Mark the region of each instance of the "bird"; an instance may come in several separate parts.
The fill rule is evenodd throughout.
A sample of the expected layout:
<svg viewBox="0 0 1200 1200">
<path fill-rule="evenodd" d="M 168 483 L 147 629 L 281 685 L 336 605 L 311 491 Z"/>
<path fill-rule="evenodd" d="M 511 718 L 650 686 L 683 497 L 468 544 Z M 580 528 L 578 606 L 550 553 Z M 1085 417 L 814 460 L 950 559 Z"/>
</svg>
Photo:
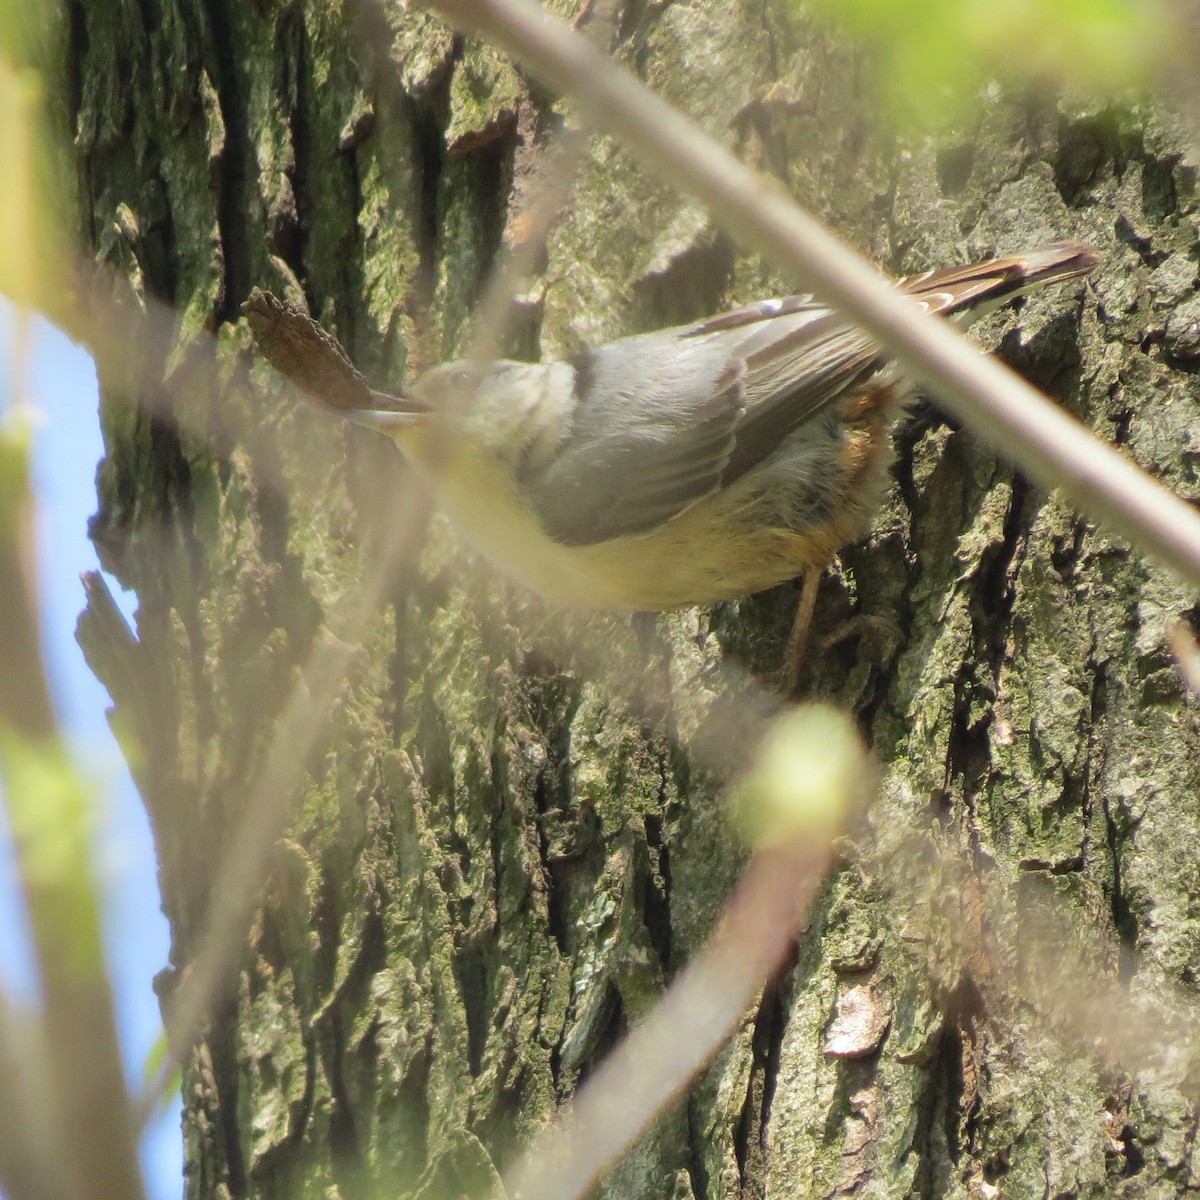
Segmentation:
<svg viewBox="0 0 1200 1200">
<path fill-rule="evenodd" d="M 891 460 L 889 425 L 914 392 L 888 351 L 830 307 L 807 295 L 755 302 L 680 326 L 624 337 L 554 362 L 456 361 L 433 367 L 396 396 L 364 389 L 338 412 L 392 439 L 432 486 L 434 502 L 477 550 L 528 590 L 568 607 L 633 612 L 677 609 L 743 597 L 803 576 L 814 592 L 802 599 L 787 654 L 802 646 L 817 581 L 838 550 L 863 536 L 882 498 Z M 927 310 L 963 326 L 996 307 L 1034 290 L 1088 275 L 1100 260 L 1088 246 L 1070 241 L 906 277 L 893 285 Z"/>
</svg>

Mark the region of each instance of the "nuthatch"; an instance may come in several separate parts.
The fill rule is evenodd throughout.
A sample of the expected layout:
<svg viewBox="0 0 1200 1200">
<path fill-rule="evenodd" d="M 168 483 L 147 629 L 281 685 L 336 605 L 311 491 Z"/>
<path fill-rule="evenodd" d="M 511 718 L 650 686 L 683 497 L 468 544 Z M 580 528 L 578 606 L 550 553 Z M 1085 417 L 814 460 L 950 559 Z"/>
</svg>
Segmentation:
<svg viewBox="0 0 1200 1200">
<path fill-rule="evenodd" d="M 617 340 L 556 363 L 454 362 L 431 369 L 385 407 L 343 413 L 393 438 L 418 468 L 428 470 L 438 506 L 477 549 L 528 589 L 569 606 L 628 611 L 665 610 L 748 595 L 827 564 L 839 548 L 864 534 L 881 496 L 890 459 L 887 417 L 911 391 L 884 350 L 833 311 L 807 296 L 757 302 L 692 324 Z M 933 312 L 964 324 L 1015 296 L 1091 272 L 1099 258 L 1081 243 L 1060 243 L 1013 256 L 911 276 L 896 285 Z"/>
<path fill-rule="evenodd" d="M 326 343 L 304 368 L 290 355 L 298 339 L 269 327 L 287 307 L 257 291 L 245 307 L 265 353 L 302 387 L 320 397 L 348 373 L 353 376 L 335 405 L 343 415 L 393 437 L 413 463 L 428 474 L 439 506 L 469 541 L 500 568 L 533 591 L 569 606 L 628 611 L 664 610 L 744 596 L 805 574 L 807 587 L 788 652 L 794 667 L 820 572 L 840 547 L 864 534 L 881 496 L 890 459 L 888 417 L 912 392 L 886 351 L 832 310 L 807 296 L 762 301 L 687 325 L 625 338 L 553 363 L 453 362 L 427 371 L 398 397 L 370 391 L 331 337 L 305 317 L 304 339 Z M 963 324 L 1028 291 L 1090 273 L 1099 258 L 1083 244 L 1066 242 L 1011 256 L 911 276 L 895 285 L 929 310 Z"/>
</svg>

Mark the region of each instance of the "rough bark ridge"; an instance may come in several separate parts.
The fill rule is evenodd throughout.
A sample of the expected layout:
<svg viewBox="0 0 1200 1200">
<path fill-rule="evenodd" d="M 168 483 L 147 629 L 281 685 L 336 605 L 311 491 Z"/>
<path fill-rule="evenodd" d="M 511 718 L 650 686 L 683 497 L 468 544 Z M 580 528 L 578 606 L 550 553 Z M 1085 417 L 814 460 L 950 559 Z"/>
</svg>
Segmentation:
<svg viewBox="0 0 1200 1200">
<path fill-rule="evenodd" d="M 1167 578 L 1027 485 L 969 436 L 920 411 L 900 429 L 894 487 L 869 541 L 848 551 L 822 591 L 815 640 L 855 613 L 888 618 L 903 636 L 843 640 L 822 656 L 809 684 L 857 713 L 886 770 L 870 834 L 848 850 L 790 970 L 707 1075 L 601 1187 L 610 1196 L 969 1195 L 1162 1196 L 1193 1187 L 1196 1094 L 1189 1053 L 1119 1006 L 1121 996 L 1186 1006 L 1200 950 L 1196 718 L 1163 651 L 1164 624 L 1194 602 Z M 562 617 L 498 581 L 437 522 L 419 570 L 396 587 L 347 680 L 277 860 L 239 979 L 186 1070 L 188 1196 L 477 1194 L 699 944 L 738 867 L 716 797 L 721 780 L 694 767 L 685 748 L 727 733 L 745 690 L 729 672 L 775 667 L 795 595 L 791 590 L 648 622 Z M 175 972 L 185 968 L 206 914 L 211 866 L 226 842 L 297 666 L 362 569 L 357 512 L 380 496 L 381 447 L 279 397 L 260 371 L 248 390 L 238 305 L 254 283 L 306 300 L 379 387 L 456 351 L 497 245 L 514 238 L 564 111 L 509 64 L 397 3 L 374 15 L 325 3 L 96 0 L 68 5 L 82 234 L 137 291 L 178 307 L 178 345 L 102 366 L 107 446 L 94 533 L 108 564 L 141 601 L 136 636 L 115 628 L 98 593 L 81 634 L 137 749 L 134 769 L 157 831 Z M 1001 97 L 936 143 L 891 137 L 871 115 L 860 54 L 828 41 L 790 6 L 708 0 L 657 6 L 628 0 L 611 25 L 614 54 L 896 272 L 1071 235 L 1098 248 L 1106 261 L 1084 301 L 1061 289 L 994 318 L 984 336 L 1025 373 L 1187 495 L 1196 496 L 1198 311 L 1195 165 L 1180 134 L 1153 112 Z M 787 288 L 606 140 L 597 138 L 509 349 L 554 354 Z M 160 393 L 201 331 L 216 334 L 229 369 L 228 394 L 163 407 Z M 1063 1002 L 1099 996 L 1121 1028 L 1121 1061 L 1096 1050 L 1103 1024 Z"/>
</svg>

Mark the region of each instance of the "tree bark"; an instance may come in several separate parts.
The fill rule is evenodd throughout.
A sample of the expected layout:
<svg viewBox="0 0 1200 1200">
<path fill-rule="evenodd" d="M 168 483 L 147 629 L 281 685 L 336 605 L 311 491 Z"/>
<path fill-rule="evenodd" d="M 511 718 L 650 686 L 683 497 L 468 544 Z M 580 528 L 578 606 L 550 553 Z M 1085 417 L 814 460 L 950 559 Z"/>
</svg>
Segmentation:
<svg viewBox="0 0 1200 1200">
<path fill-rule="evenodd" d="M 1187 1012 L 1196 988 L 1199 801 L 1196 713 L 1164 648 L 1169 621 L 1197 614 L 1186 589 L 1034 488 L 964 431 L 920 407 L 899 425 L 894 482 L 869 538 L 844 552 L 821 588 L 812 645 L 820 647 L 853 616 L 873 618 L 810 657 L 805 689 L 854 712 L 883 769 L 869 825 L 845 848 L 790 966 L 711 1068 L 601 1185 L 611 1197 L 1167 1195 L 1193 1187 L 1196 1093 Z M 419 565 L 396 584 L 355 657 L 277 855 L 237 976 L 185 1070 L 188 1196 L 478 1195 L 701 944 L 738 870 L 713 739 L 731 739 L 746 700 L 777 667 L 797 593 L 790 586 L 732 604 L 632 621 L 558 613 L 498 578 L 435 518 Z M 176 306 L 176 344 L 100 360 L 106 445 L 93 533 L 106 565 L 140 599 L 136 633 L 120 628 L 98 590 L 80 629 L 92 665 L 107 685 L 156 834 L 173 957 L 159 984 L 166 1007 L 210 911 L 212 880 L 297 671 L 364 571 L 363 512 L 388 510 L 404 467 L 388 448 L 295 403 L 252 360 L 238 306 L 256 283 L 309 305 L 378 388 L 465 349 L 473 306 L 499 247 L 517 241 L 567 113 L 511 64 L 419 11 L 221 0 L 71 2 L 68 62 L 83 239 L 140 296 Z M 1196 496 L 1196 161 L 1181 130 L 1159 111 L 1000 93 L 935 138 L 897 132 L 870 100 L 870 61 L 787 6 L 702 0 L 591 13 L 591 28 L 622 61 L 896 274 L 1074 236 L 1105 258 L 1086 295 L 1062 288 L 988 319 L 981 340 L 1190 499 Z M 596 136 L 505 350 L 548 357 L 788 289 L 768 264 L 743 256 L 705 215 Z M 220 395 L 164 398 L 200 335 L 214 335 L 228 381 Z M 839 1042 L 854 1007 L 872 1013 L 872 1034 Z"/>
</svg>

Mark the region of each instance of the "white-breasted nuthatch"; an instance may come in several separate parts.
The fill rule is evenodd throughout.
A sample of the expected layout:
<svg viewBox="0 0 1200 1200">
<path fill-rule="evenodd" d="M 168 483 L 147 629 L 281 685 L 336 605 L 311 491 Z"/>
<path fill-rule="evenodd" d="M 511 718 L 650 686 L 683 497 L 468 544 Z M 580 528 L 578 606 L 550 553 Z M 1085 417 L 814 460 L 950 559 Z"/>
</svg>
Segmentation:
<svg viewBox="0 0 1200 1200">
<path fill-rule="evenodd" d="M 888 415 L 912 391 L 885 350 L 830 309 L 806 296 L 759 302 L 680 327 L 624 338 L 555 363 L 449 363 L 426 372 L 398 397 L 372 393 L 372 407 L 339 411 L 393 438 L 417 467 L 428 473 L 438 505 L 470 543 L 513 578 L 545 597 L 571 606 L 630 611 L 671 609 L 747 595 L 825 566 L 840 547 L 864 534 L 879 501 L 890 461 Z M 1099 260 L 1089 247 L 1071 242 L 905 278 L 896 285 L 933 312 L 965 323 L 1017 295 L 1090 273 Z"/>
</svg>

